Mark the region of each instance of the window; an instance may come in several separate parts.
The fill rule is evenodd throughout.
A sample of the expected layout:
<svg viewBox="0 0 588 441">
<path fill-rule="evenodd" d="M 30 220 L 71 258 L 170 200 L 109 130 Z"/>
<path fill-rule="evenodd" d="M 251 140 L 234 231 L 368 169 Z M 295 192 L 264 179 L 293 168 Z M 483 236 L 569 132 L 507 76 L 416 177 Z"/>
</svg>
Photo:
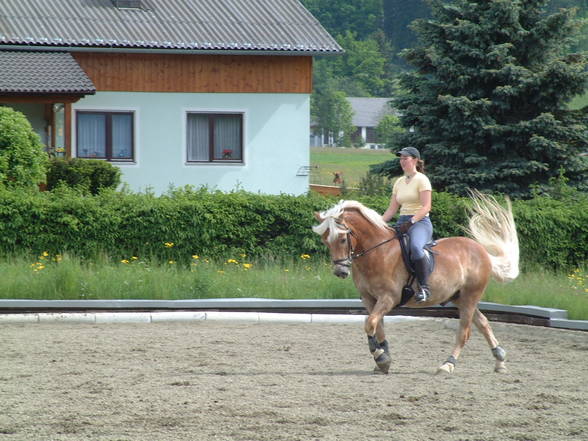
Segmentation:
<svg viewBox="0 0 588 441">
<path fill-rule="evenodd" d="M 96 112 L 78 111 L 76 114 L 77 151 L 76 156 L 80 158 L 105 159 L 112 161 L 134 161 L 133 151 L 134 123 L 133 113 L 129 112 Z"/>
<path fill-rule="evenodd" d="M 243 128 L 243 114 L 220 114 L 188 113 L 187 118 L 187 162 L 228 162 L 239 163 L 243 162 L 243 144 L 242 140 Z"/>
</svg>

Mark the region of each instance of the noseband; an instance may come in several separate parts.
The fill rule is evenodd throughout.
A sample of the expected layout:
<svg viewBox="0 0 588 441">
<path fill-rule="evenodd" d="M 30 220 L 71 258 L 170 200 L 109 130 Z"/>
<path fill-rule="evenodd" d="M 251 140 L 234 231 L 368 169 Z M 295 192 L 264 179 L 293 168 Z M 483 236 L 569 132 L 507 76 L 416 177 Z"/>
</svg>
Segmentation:
<svg viewBox="0 0 588 441">
<path fill-rule="evenodd" d="M 389 242 L 398 238 L 396 234 L 391 238 L 383 241 L 369 248 L 358 253 L 354 251 L 351 239 L 352 237 L 356 237 L 353 232 L 353 231 L 347 228 L 347 232 L 348 254 L 346 258 L 334 260 L 331 262 L 336 265 L 347 267 L 351 267 L 354 260 L 365 255 L 371 251 Z"/>
</svg>

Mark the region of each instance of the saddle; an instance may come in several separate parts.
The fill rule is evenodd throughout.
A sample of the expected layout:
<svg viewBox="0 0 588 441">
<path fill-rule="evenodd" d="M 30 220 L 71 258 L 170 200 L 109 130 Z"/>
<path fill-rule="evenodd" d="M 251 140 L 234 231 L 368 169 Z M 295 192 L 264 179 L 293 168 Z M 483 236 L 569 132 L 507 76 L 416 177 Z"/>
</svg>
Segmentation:
<svg viewBox="0 0 588 441">
<path fill-rule="evenodd" d="M 396 230 L 401 250 L 402 258 L 409 275 L 408 281 L 403 288 L 401 300 L 397 307 L 402 306 L 407 303 L 414 294 L 414 290 L 412 286 L 416 278 L 416 272 L 412 262 L 410 250 L 410 236 L 405 233 L 401 233 Z M 438 254 L 432 248 L 437 245 L 437 241 L 431 241 L 425 245 L 423 249 L 427 263 L 428 274 L 430 275 L 434 270 L 435 266 L 435 254 Z"/>
</svg>

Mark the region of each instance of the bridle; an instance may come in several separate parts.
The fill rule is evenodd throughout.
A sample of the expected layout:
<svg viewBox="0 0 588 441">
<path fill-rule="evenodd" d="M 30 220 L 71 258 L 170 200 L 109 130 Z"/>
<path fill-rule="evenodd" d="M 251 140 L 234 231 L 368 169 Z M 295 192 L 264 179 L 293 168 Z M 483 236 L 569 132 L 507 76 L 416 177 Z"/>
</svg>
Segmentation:
<svg viewBox="0 0 588 441">
<path fill-rule="evenodd" d="M 342 259 L 332 260 L 332 264 L 347 267 L 351 267 L 354 260 L 365 255 L 371 251 L 381 246 L 398 238 L 398 235 L 396 234 L 391 238 L 385 240 L 373 246 L 358 253 L 355 252 L 351 239 L 353 237 L 357 238 L 353 231 L 345 225 L 347 231 L 346 233 L 348 250 L 347 257 Z"/>
</svg>

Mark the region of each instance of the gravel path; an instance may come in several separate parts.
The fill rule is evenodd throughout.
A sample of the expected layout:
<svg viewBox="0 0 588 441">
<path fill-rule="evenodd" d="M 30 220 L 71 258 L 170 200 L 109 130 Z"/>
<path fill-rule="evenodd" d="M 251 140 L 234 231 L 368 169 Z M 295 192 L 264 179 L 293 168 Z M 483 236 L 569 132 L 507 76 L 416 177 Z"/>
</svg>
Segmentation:
<svg viewBox="0 0 588 441">
<path fill-rule="evenodd" d="M 0 441 L 148 441 L 211 440 L 244 441 L 309 440 L 490 441 L 588 441 L 588 333 L 493 322 L 496 335 L 508 353 L 509 374 L 495 374 L 493 357 L 480 334 L 475 330 L 452 376 L 433 376 L 438 365 L 448 356 L 454 339 L 453 320 L 446 319 L 387 324 L 393 362 L 389 376 L 372 374 L 373 365 L 361 324 L 287 324 L 199 321 L 186 323 L 112 324 L 49 323 L 45 324 L 4 324 L 0 326 Z"/>
</svg>

